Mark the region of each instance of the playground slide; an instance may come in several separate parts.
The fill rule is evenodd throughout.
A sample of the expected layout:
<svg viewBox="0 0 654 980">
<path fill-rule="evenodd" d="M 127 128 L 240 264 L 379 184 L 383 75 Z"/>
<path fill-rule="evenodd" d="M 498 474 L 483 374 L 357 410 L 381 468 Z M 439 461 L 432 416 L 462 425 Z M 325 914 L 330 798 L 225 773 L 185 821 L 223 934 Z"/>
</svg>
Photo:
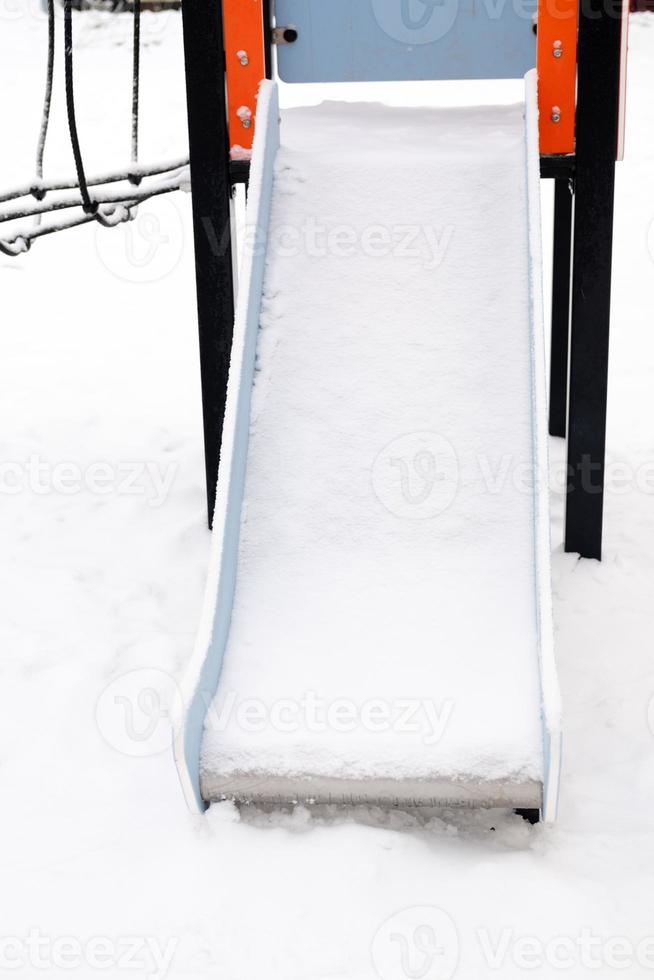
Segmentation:
<svg viewBox="0 0 654 980">
<path fill-rule="evenodd" d="M 555 816 L 560 762 L 559 702 L 552 647 L 537 126 L 534 73 L 529 73 L 524 104 L 458 109 L 413 109 L 333 103 L 285 112 L 280 129 L 275 85 L 264 82 L 260 92 L 211 557 L 203 618 L 176 729 L 175 754 L 186 797 L 194 809 L 214 800 L 499 806 L 540 809 L 546 821 Z"/>
</svg>

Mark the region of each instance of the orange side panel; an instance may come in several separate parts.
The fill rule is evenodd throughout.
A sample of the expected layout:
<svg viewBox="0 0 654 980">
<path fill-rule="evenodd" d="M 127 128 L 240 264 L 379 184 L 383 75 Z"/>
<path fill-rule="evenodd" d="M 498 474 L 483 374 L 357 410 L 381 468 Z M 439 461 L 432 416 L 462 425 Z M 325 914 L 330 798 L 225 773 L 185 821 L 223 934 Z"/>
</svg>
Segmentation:
<svg viewBox="0 0 654 980">
<path fill-rule="evenodd" d="M 252 146 L 256 111 L 256 97 L 260 81 L 265 77 L 265 56 L 263 18 L 263 5 L 261 0 L 223 0 L 223 8 L 227 93 L 231 158 L 246 157 Z"/>
<path fill-rule="evenodd" d="M 578 0 L 539 0 L 537 26 L 537 61 L 539 104 L 539 134 L 541 154 L 561 154 L 574 152 L 575 140 L 576 71 L 577 43 Z"/>
</svg>

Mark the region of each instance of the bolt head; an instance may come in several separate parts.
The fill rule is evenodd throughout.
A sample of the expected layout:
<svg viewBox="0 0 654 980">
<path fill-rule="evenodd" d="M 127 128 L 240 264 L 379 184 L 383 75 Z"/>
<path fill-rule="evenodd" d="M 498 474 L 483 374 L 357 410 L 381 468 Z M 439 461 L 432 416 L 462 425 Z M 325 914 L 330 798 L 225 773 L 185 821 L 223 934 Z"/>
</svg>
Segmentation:
<svg viewBox="0 0 654 980">
<path fill-rule="evenodd" d="M 563 53 L 562 48 L 554 48 L 553 51 L 553 56 L 556 58 L 561 58 Z"/>
<path fill-rule="evenodd" d="M 248 128 L 250 128 L 251 124 L 251 119 L 249 118 L 243 118 L 242 121 L 243 127 L 247 129 Z"/>
<path fill-rule="evenodd" d="M 246 66 L 249 64 L 249 60 L 247 56 L 248 55 L 242 55 L 239 59 L 241 65 Z"/>
</svg>

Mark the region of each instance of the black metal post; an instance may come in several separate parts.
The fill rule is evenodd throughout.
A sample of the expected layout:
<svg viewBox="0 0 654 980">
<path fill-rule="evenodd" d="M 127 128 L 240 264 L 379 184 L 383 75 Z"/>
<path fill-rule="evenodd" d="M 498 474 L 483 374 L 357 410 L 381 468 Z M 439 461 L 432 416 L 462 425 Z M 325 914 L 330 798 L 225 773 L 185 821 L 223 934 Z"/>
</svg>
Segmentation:
<svg viewBox="0 0 654 980">
<path fill-rule="evenodd" d="M 552 285 L 552 301 L 550 377 L 549 431 L 552 436 L 566 437 L 568 368 L 568 349 L 570 314 L 571 237 L 572 215 L 572 195 L 571 180 L 559 177 L 555 182 Z"/>
<path fill-rule="evenodd" d="M 182 4 L 195 258 L 208 516 L 208 524 L 212 525 L 224 414 L 234 315 L 234 292 L 230 214 L 231 192 L 225 77 L 222 0 L 183 0 Z"/>
<path fill-rule="evenodd" d="M 272 0 L 262 0 L 262 8 L 264 32 L 265 62 L 265 66 L 266 78 L 271 79 L 273 70 L 272 59 Z"/>
<path fill-rule="evenodd" d="M 571 320 L 568 446 L 568 485 L 566 514 L 565 549 L 589 558 L 601 559 L 604 480 L 614 188 L 618 109 L 622 0 L 581 0 L 578 46 L 578 93 L 576 123 L 576 163 Z"/>
</svg>

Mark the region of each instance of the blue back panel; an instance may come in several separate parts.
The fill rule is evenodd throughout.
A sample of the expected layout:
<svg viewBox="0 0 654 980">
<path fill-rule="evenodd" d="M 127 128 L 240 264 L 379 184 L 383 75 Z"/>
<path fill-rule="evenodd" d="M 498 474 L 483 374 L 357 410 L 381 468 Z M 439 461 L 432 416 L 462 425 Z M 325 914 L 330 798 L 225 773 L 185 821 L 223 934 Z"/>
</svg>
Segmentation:
<svg viewBox="0 0 654 980">
<path fill-rule="evenodd" d="M 538 0 L 276 0 L 276 23 L 280 26 L 294 26 L 298 31 L 298 39 L 290 45 L 280 45 L 277 50 L 279 76 L 286 82 L 316 82 L 451 79 L 518 78 L 535 66 L 536 50 L 533 20 Z"/>
</svg>

